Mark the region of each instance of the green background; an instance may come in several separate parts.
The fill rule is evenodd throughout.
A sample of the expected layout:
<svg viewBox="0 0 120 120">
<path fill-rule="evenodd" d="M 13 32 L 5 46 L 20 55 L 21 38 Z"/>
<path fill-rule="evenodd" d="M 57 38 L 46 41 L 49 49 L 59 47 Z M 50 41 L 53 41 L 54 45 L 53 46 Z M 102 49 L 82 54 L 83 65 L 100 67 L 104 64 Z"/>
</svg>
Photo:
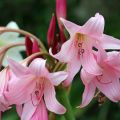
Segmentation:
<svg viewBox="0 0 120 120">
<path fill-rule="evenodd" d="M 55 0 L 0 0 L 0 24 L 1 26 L 5 26 L 8 22 L 12 21 L 16 21 L 21 29 L 23 29 L 32 33 L 39 37 L 44 43 L 47 47 L 46 39 L 47 37 L 47 31 L 52 14 L 53 13 L 55 12 Z M 105 17 L 105 29 L 104 33 L 111 35 L 115 37 L 120 38 L 120 0 L 68 0 L 67 3 L 67 11 L 67 19 L 76 23 L 82 25 L 92 16 L 94 16 L 97 11 Z M 70 99 L 74 112 L 76 116 L 76 120 L 120 120 L 120 104 L 113 103 L 108 100 L 101 106 L 98 105 L 97 98 L 93 100 L 92 101 L 86 108 L 80 109 L 76 109 L 76 105 L 77 106 L 80 104 L 83 90 L 84 86 L 80 80 L 79 75 L 77 75 L 73 83 L 70 95 Z M 14 107 L 11 111 L 4 113 L 2 120 L 19 120 L 15 112 L 15 111 Z M 59 116 L 57 119 L 59 120 Z"/>
</svg>

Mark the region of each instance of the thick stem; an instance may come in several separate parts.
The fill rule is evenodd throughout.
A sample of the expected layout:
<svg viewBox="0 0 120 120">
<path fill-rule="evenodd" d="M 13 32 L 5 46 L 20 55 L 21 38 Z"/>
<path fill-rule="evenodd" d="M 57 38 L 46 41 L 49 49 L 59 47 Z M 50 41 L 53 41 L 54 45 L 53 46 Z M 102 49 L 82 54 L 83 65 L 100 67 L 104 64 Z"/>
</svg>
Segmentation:
<svg viewBox="0 0 120 120">
<path fill-rule="evenodd" d="M 64 89 L 66 88 L 60 87 L 58 89 L 58 95 L 60 96 L 58 96 L 62 104 L 66 107 L 67 111 L 64 115 L 65 119 L 68 120 L 75 120 L 75 117 L 73 113 L 72 107 L 69 100 L 67 93 L 68 92 Z"/>
<path fill-rule="evenodd" d="M 19 33 L 23 35 L 27 35 L 36 40 L 39 42 L 40 46 L 43 50 L 43 51 L 47 52 L 46 48 L 45 47 L 41 41 L 41 40 L 37 38 L 37 37 L 30 33 L 26 31 L 19 29 L 15 29 L 3 27 L 0 27 L 0 33 L 9 32 L 15 32 Z"/>
</svg>

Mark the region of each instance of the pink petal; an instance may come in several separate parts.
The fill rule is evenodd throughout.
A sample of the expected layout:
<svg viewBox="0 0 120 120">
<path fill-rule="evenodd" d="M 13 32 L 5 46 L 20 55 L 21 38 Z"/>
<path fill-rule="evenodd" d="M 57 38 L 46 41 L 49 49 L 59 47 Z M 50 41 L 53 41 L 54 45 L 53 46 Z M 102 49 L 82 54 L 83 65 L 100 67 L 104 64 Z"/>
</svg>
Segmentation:
<svg viewBox="0 0 120 120">
<path fill-rule="evenodd" d="M 31 119 L 37 108 L 37 106 L 33 106 L 32 102 L 30 101 L 26 103 L 25 102 L 23 109 L 22 115 L 21 116 L 21 120 L 31 120 Z"/>
<path fill-rule="evenodd" d="M 113 67 L 119 71 L 120 71 L 120 52 L 114 51 L 110 52 L 107 52 L 108 58 L 106 59 L 106 63 L 112 67 Z"/>
<path fill-rule="evenodd" d="M 97 58 L 97 63 L 100 64 L 98 65 L 103 64 L 104 60 L 108 59 L 107 58 L 107 53 L 99 44 L 98 46 L 97 49 L 98 47 Z"/>
<path fill-rule="evenodd" d="M 81 73 L 80 71 L 82 81 L 85 85 L 90 83 L 91 82 L 95 79 L 95 76 L 86 72 L 84 69 L 81 69 Z"/>
<path fill-rule="evenodd" d="M 106 73 L 105 71 L 100 81 L 98 80 L 95 81 L 95 83 L 98 89 L 106 96 L 112 101 L 117 102 L 120 100 L 120 86 L 119 77 L 118 79 L 116 75 L 113 70 L 112 72 L 110 68 L 109 67 L 109 71 L 108 73 L 108 69 Z"/>
<path fill-rule="evenodd" d="M 30 96 L 34 89 L 36 84 L 36 78 L 34 76 L 28 75 L 26 76 L 24 76 L 19 79 L 19 78 L 12 77 L 12 78 L 9 83 L 9 85 L 8 92 L 5 92 L 5 95 L 7 99 L 8 99 L 10 104 L 21 104 L 29 100 L 30 98 Z"/>
<path fill-rule="evenodd" d="M 30 70 L 31 68 L 31 73 L 33 73 L 37 76 L 43 75 L 41 76 L 46 76 L 46 75 L 48 72 L 45 66 L 46 62 L 47 61 L 41 58 L 37 58 L 33 60 L 29 66 Z"/>
<path fill-rule="evenodd" d="M 50 82 L 54 85 L 58 86 L 61 82 L 65 80 L 68 76 L 67 72 L 59 71 L 61 72 L 57 72 L 51 73 L 49 75 Z"/>
<path fill-rule="evenodd" d="M 86 106 L 90 103 L 94 96 L 96 87 L 95 86 L 93 82 L 90 83 L 85 85 L 84 93 L 83 94 L 82 98 L 82 102 L 80 106 L 81 108 Z"/>
<path fill-rule="evenodd" d="M 77 32 L 78 32 L 79 29 L 80 31 L 81 26 L 78 25 L 66 20 L 62 18 L 60 18 L 60 19 L 69 33 L 71 37 L 72 36 Z"/>
<path fill-rule="evenodd" d="M 108 35 L 103 34 L 101 38 L 101 43 L 103 48 L 106 49 L 120 49 L 120 40 Z"/>
<path fill-rule="evenodd" d="M 19 118 L 22 114 L 23 109 L 22 105 L 16 105 L 16 110 L 19 116 Z"/>
<path fill-rule="evenodd" d="M 84 35 L 85 34 L 92 36 L 96 36 L 97 37 L 102 35 L 104 30 L 104 20 L 103 16 L 98 13 L 94 16 L 96 17 L 92 17 L 82 26 L 81 31 Z"/>
<path fill-rule="evenodd" d="M 46 81 L 45 87 L 44 90 L 44 98 L 46 106 L 48 109 L 49 110 L 52 112 L 56 113 L 57 114 L 63 114 L 67 111 L 66 110 L 56 99 L 56 95 L 55 90 L 52 84 L 50 83 L 48 82 L 50 81 Z"/>
<path fill-rule="evenodd" d="M 36 109 L 36 110 L 32 116 L 33 117 L 29 120 L 48 120 L 48 114 L 46 108 L 46 107 L 43 100 L 41 100 L 39 104 Z"/>
<path fill-rule="evenodd" d="M 49 51 L 50 55 L 59 60 L 62 62 L 66 62 L 70 61 L 74 58 L 76 51 L 74 44 L 75 43 L 71 40 L 69 40 L 65 42 L 62 46 L 60 52 L 54 55 L 52 54 L 52 50 L 50 49 Z"/>
<path fill-rule="evenodd" d="M 85 85 L 84 94 L 83 92 L 82 102 L 80 106 L 81 108 L 87 106 L 90 102 L 94 96 L 96 87 L 95 88 L 95 83 L 94 85 L 93 80 L 96 78 L 94 76 L 88 73 L 83 69 L 81 71 L 81 79 L 84 85 Z"/>
<path fill-rule="evenodd" d="M 8 61 L 9 65 L 13 72 L 17 77 L 20 77 L 29 73 L 28 69 L 20 64 L 21 63 L 18 63 L 15 61 L 9 58 Z"/>
<path fill-rule="evenodd" d="M 92 44 L 91 46 L 89 40 L 86 40 L 84 43 L 85 52 L 84 52 L 81 60 L 83 68 L 89 73 L 94 75 L 98 75 L 102 74 L 102 70 L 99 65 L 98 65 L 96 60 L 93 54 L 92 48 Z"/>
<path fill-rule="evenodd" d="M 69 86 L 71 83 L 73 79 L 80 69 L 81 65 L 80 61 L 78 61 L 80 60 L 74 57 L 74 60 L 71 60 L 67 65 L 68 78 L 64 81 L 64 86 Z"/>
</svg>

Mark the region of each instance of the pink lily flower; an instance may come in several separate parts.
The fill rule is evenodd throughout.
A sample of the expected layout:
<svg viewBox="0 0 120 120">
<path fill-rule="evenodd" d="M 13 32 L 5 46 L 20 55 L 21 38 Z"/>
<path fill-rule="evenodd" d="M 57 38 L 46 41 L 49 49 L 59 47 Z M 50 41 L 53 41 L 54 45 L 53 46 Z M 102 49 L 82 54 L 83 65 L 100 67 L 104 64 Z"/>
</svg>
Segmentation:
<svg viewBox="0 0 120 120">
<path fill-rule="evenodd" d="M 44 98 L 45 104 L 48 110 L 53 112 L 57 114 L 63 114 L 67 111 L 66 110 L 56 99 L 56 95 L 55 91 L 54 86 L 57 86 L 63 81 L 67 78 L 67 73 L 62 71 L 53 73 L 49 73 L 49 72 L 45 66 L 46 62 L 47 61 L 40 58 L 37 58 L 33 60 L 29 66 L 30 67 L 25 67 L 18 63 L 10 59 L 9 60 L 9 65 L 16 77 L 17 78 L 11 78 L 9 85 L 8 92 L 7 94 L 6 92 L 6 97 L 9 101 L 12 104 L 16 104 L 18 105 L 23 104 L 25 103 L 21 117 L 22 120 L 31 120 L 34 114 L 36 116 L 38 113 L 39 108 L 40 110 L 40 106 L 43 106 L 44 106 L 43 102 L 40 101 Z M 45 108 L 43 107 L 43 108 L 45 112 Z M 20 79 L 15 79 L 18 78 Z M 31 109 L 30 107 L 31 105 Z"/>
<path fill-rule="evenodd" d="M 7 89 L 7 85 L 11 75 L 10 75 L 10 72 L 8 68 L 3 69 L 2 71 L 0 72 L 0 114 L 1 114 L 1 112 L 4 112 L 4 111 L 9 109 L 9 103 L 4 94 Z M 2 116 L 0 115 L 0 116 Z M 0 120 L 2 120 L 0 119 Z M 1 118 L 1 117 L 0 117 Z"/>
<path fill-rule="evenodd" d="M 66 28 L 70 35 L 70 39 L 63 44 L 61 48 L 60 52 L 54 55 L 52 53 L 50 48 L 50 54 L 54 57 L 62 62 L 68 63 L 67 68 L 67 70 L 69 74 L 68 78 L 65 81 L 65 85 L 68 86 L 72 81 L 77 72 L 80 70 L 81 65 L 87 72 L 92 74 L 95 75 L 101 75 L 102 71 L 101 69 L 94 58 L 93 53 L 93 47 L 97 48 L 96 45 L 99 45 L 106 49 L 110 49 L 108 48 L 115 49 L 120 48 L 120 42 L 119 40 L 107 35 L 103 34 L 104 26 L 104 20 L 103 16 L 98 13 L 94 16 L 96 17 L 92 17 L 82 26 L 77 25 L 73 23 L 62 18 L 61 19 L 61 20 Z"/>
<path fill-rule="evenodd" d="M 85 84 L 85 89 L 83 94 L 82 103 L 80 106 L 80 107 L 84 107 L 89 104 L 92 99 L 93 99 L 96 89 L 96 88 L 100 91 L 107 97 L 112 101 L 114 102 L 118 102 L 120 99 L 120 84 L 119 80 L 120 76 L 120 53 L 118 52 L 110 52 L 106 53 L 102 48 L 95 56 L 98 63 L 101 67 L 102 69 L 102 74 L 100 75 L 94 75 L 90 74 L 83 68 L 81 71 L 81 78 L 83 82 L 84 86 Z"/>
</svg>

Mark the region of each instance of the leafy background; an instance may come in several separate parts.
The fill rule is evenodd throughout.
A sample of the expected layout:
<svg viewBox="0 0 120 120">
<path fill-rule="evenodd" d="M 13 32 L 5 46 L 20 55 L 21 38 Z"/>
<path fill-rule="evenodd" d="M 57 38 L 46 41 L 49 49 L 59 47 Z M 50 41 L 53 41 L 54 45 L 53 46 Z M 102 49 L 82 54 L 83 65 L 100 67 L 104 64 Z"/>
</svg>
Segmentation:
<svg viewBox="0 0 120 120">
<path fill-rule="evenodd" d="M 55 12 L 55 0 L 4 0 L 0 0 L 0 24 L 1 26 L 5 25 L 10 21 L 15 21 L 18 23 L 19 27 L 32 33 L 39 37 L 44 43 L 47 47 L 46 39 L 47 37 L 46 35 L 50 20 L 53 12 Z M 67 17 L 69 20 L 81 25 L 85 23 L 85 21 L 86 21 L 97 12 L 101 13 L 105 18 L 105 33 L 111 35 L 115 37 L 120 38 L 120 7 L 119 0 L 69 0 L 67 2 L 68 12 L 68 16 Z M 80 104 L 83 90 L 84 86 L 80 80 L 79 75 L 77 75 L 73 83 L 69 97 L 73 108 L 74 113 L 76 116 L 76 120 L 120 120 L 120 104 L 113 103 L 108 100 L 105 101 L 102 106 L 99 106 L 96 97 L 86 108 L 80 109 L 75 108 Z M 15 111 L 15 107 L 12 109 L 4 113 L 2 120 L 19 120 L 19 119 Z M 59 117 L 56 118 L 59 120 Z"/>
</svg>

